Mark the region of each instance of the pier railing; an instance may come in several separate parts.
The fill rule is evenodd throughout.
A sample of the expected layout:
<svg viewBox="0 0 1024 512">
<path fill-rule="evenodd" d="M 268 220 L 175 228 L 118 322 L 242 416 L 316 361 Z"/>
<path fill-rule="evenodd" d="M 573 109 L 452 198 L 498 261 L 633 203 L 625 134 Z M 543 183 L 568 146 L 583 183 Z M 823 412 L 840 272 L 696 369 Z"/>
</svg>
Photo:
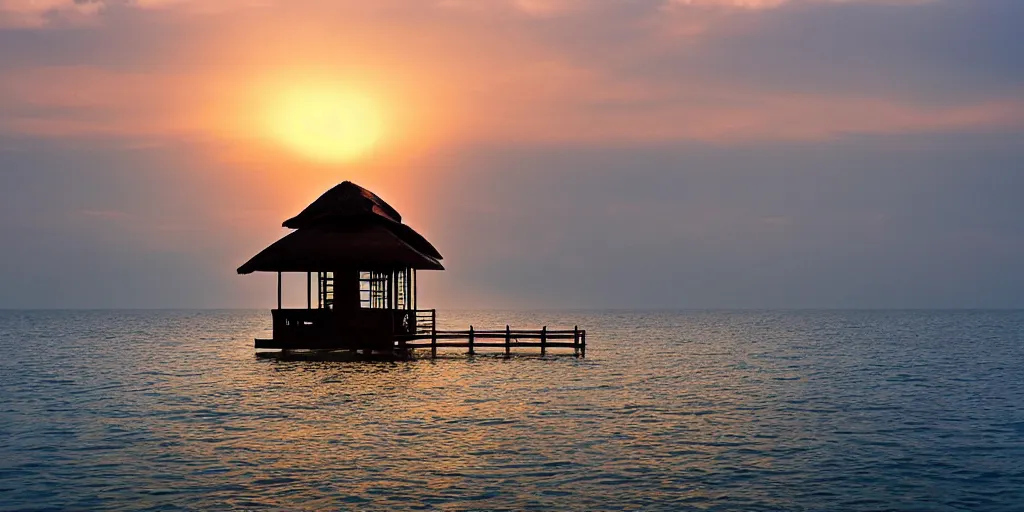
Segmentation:
<svg viewBox="0 0 1024 512">
<path fill-rule="evenodd" d="M 578 326 L 571 330 L 549 330 L 546 326 L 538 330 L 512 329 L 508 324 L 504 330 L 477 330 L 472 326 L 467 330 L 434 330 L 428 333 L 405 337 L 399 341 L 398 347 L 410 350 L 430 348 L 432 356 L 436 356 L 437 348 L 467 348 L 470 355 L 474 354 L 477 348 L 503 348 L 506 355 L 510 355 L 513 348 L 539 348 L 542 356 L 551 348 L 573 348 L 574 354 L 585 357 L 586 347 L 586 330 L 579 329 Z"/>
<path fill-rule="evenodd" d="M 414 310 L 413 313 L 415 320 L 414 324 L 415 326 L 413 334 L 418 335 L 429 335 L 435 331 L 436 325 L 436 309 L 431 309 L 429 310 Z"/>
</svg>

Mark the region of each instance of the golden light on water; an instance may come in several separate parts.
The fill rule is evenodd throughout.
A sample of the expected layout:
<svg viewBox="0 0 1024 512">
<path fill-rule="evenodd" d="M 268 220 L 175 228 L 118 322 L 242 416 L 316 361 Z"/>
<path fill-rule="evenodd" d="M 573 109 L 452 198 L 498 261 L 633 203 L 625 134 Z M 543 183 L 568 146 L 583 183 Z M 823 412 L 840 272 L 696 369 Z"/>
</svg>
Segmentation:
<svg viewBox="0 0 1024 512">
<path fill-rule="evenodd" d="M 384 129 L 382 117 L 378 107 L 370 97 L 353 91 L 330 87 L 297 87 L 286 91 L 273 100 L 266 120 L 268 129 L 275 140 L 285 147 L 306 158 L 317 161 L 331 163 L 352 161 L 369 154 L 380 140 Z"/>
</svg>

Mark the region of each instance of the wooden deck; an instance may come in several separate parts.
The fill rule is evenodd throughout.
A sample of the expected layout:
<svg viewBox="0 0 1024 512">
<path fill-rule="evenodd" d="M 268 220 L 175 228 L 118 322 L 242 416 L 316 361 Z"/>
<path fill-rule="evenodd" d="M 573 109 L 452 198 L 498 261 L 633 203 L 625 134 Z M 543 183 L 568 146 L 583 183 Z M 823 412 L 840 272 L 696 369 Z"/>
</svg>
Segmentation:
<svg viewBox="0 0 1024 512">
<path fill-rule="evenodd" d="M 541 355 L 546 355 L 550 349 L 572 349 L 575 356 L 586 357 L 586 331 L 575 327 L 571 330 L 549 330 L 546 326 L 535 330 L 513 329 L 508 325 L 502 330 L 477 330 L 471 325 L 468 330 L 436 330 L 436 310 L 397 310 L 362 308 L 357 310 L 341 311 L 322 309 L 274 309 L 273 339 L 255 339 L 255 349 L 300 350 L 329 351 L 334 350 L 360 350 L 366 352 L 407 354 L 418 349 L 431 349 L 431 357 L 436 357 L 438 348 L 465 348 L 471 356 L 480 348 L 501 348 L 507 356 L 515 349 L 539 349 Z"/>
<path fill-rule="evenodd" d="M 514 349 L 539 349 L 540 355 L 546 355 L 550 349 L 572 349 L 574 356 L 586 357 L 586 330 L 575 328 L 571 330 L 548 330 L 546 326 L 538 330 L 512 329 L 509 325 L 503 330 L 476 330 L 471 325 L 468 330 L 432 330 L 406 334 L 394 334 L 394 352 L 409 352 L 419 349 L 430 349 L 432 357 L 436 357 L 439 348 L 464 348 L 470 356 L 476 354 L 478 349 L 487 348 L 496 348 L 503 349 L 505 355 L 511 355 Z M 276 349 L 289 350 L 295 348 L 314 350 L 344 350 L 347 348 L 332 344 L 320 346 L 308 342 L 298 346 L 288 342 L 284 343 L 270 339 L 257 339 L 255 345 L 256 349 Z"/>
</svg>

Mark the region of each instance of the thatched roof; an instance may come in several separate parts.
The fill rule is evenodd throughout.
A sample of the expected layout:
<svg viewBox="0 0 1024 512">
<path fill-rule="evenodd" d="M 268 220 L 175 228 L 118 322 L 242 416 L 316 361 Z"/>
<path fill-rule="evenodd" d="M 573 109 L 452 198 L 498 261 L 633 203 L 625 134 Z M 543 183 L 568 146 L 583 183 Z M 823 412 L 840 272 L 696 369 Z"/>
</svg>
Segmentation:
<svg viewBox="0 0 1024 512">
<path fill-rule="evenodd" d="M 334 219 L 372 214 L 384 217 L 397 223 L 401 223 L 401 215 L 381 198 L 372 192 L 349 181 L 345 181 L 326 192 L 296 216 L 284 222 L 283 226 L 287 228 L 296 229 L 317 224 Z"/>
<path fill-rule="evenodd" d="M 268 247 L 237 270 L 241 275 L 257 271 L 278 272 L 311 272 L 345 270 L 382 270 L 407 267 L 411 268 L 443 270 L 440 253 L 423 237 L 409 226 L 402 224 L 400 214 L 375 194 L 353 183 L 346 181 L 328 191 L 298 215 L 285 222 L 283 226 L 297 230 Z"/>
<path fill-rule="evenodd" d="M 310 227 L 297 230 L 262 251 L 237 270 L 240 275 L 259 271 L 276 272 L 308 272 L 354 270 L 384 270 L 407 267 L 422 270 L 443 270 L 444 268 L 438 260 L 422 253 L 403 241 L 390 230 L 380 225 L 367 223 L 360 226 L 334 227 Z"/>
</svg>

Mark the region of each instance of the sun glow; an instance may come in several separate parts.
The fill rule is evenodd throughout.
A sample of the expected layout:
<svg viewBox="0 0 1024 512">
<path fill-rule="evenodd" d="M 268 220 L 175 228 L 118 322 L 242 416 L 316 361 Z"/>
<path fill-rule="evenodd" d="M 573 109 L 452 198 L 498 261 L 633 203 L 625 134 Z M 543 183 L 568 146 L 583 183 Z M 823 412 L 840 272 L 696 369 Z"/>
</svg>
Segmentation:
<svg viewBox="0 0 1024 512">
<path fill-rule="evenodd" d="M 275 100 L 267 120 L 269 130 L 277 141 L 298 154 L 313 160 L 332 163 L 352 161 L 371 153 L 380 139 L 383 131 L 383 124 L 379 110 L 369 97 L 350 91 L 325 87 L 317 88 L 306 87 L 288 90 Z"/>
</svg>

